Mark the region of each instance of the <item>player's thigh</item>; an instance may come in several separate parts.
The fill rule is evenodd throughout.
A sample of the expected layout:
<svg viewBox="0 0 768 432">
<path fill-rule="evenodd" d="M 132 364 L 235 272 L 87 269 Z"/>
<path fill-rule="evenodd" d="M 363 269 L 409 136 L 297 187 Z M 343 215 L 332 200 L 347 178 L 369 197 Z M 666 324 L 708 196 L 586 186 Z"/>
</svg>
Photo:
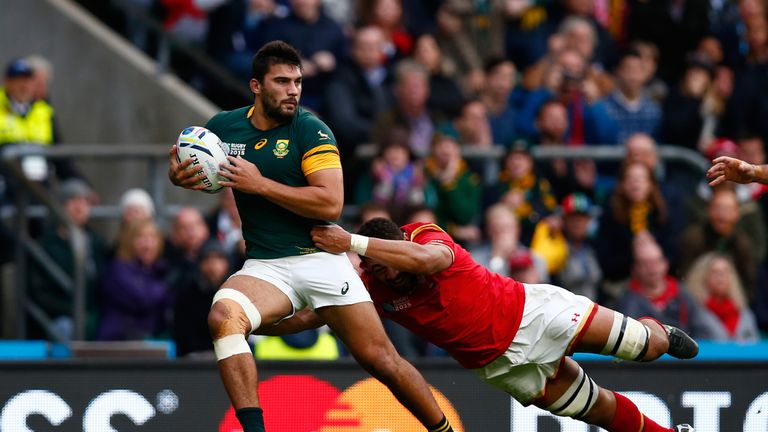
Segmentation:
<svg viewBox="0 0 768 432">
<path fill-rule="evenodd" d="M 273 284 L 264 280 L 252 276 L 240 275 L 234 275 L 221 285 L 222 289 L 226 288 L 233 289 L 240 292 L 245 295 L 255 307 L 261 316 L 261 325 L 270 325 L 292 314 L 294 310 L 293 305 L 289 297 L 281 290 Z"/>
<path fill-rule="evenodd" d="M 393 353 L 394 349 L 384 330 L 383 326 L 372 302 L 362 302 L 349 305 L 320 307 L 314 311 L 328 324 L 334 333 L 344 344 L 353 356 L 359 360 L 371 360 L 379 355 Z"/>
<path fill-rule="evenodd" d="M 599 306 L 592 320 L 589 325 L 584 331 L 580 341 L 573 351 L 578 352 L 600 352 L 605 346 L 609 338 L 614 321 L 615 312 L 611 309 L 601 306 Z"/>
</svg>

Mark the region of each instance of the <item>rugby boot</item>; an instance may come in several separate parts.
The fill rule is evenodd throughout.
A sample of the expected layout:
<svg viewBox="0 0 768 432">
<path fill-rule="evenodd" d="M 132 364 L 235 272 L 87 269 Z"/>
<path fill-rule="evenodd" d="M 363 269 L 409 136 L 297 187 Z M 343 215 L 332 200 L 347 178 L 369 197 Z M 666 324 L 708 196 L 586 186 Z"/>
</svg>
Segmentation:
<svg viewBox="0 0 768 432">
<path fill-rule="evenodd" d="M 679 328 L 665 324 L 664 327 L 667 330 L 669 343 L 669 347 L 667 353 L 672 356 L 679 359 L 690 359 L 696 357 L 699 351 L 699 347 L 696 341 Z M 686 431 L 684 428 L 682 431 Z"/>
</svg>

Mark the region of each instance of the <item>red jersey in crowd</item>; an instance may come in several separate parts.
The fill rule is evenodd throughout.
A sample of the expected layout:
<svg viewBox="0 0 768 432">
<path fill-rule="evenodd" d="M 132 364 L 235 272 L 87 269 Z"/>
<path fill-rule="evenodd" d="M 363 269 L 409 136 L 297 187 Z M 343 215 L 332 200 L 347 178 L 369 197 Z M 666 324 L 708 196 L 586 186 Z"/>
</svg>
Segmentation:
<svg viewBox="0 0 768 432">
<path fill-rule="evenodd" d="M 469 252 L 454 242 L 450 236 L 434 224 L 414 223 L 402 227 L 407 240 L 420 244 L 439 243 L 451 249 L 454 258 L 452 264 L 444 270 L 431 275 L 421 275 L 414 289 L 407 293 L 394 291 L 365 271 L 362 277 L 380 314 L 402 325 L 426 340 L 444 349 L 463 366 L 471 369 L 485 366 L 505 352 L 510 345 L 520 325 L 525 301 L 525 293 L 522 283 L 491 272 L 474 261 Z"/>
</svg>

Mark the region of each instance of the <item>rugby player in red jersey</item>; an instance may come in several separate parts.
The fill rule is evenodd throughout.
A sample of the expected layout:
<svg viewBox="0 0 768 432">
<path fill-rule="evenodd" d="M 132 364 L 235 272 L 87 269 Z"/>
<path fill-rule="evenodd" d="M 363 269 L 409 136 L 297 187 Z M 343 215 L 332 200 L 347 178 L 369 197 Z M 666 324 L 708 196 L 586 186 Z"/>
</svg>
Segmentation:
<svg viewBox="0 0 768 432">
<path fill-rule="evenodd" d="M 362 258 L 363 279 L 380 314 L 397 322 L 428 341 L 444 349 L 463 366 L 491 385 L 504 390 L 525 406 L 532 404 L 560 416 L 568 416 L 603 428 L 610 432 L 692 432 L 693 427 L 682 424 L 670 429 L 662 427 L 641 413 L 633 402 L 622 395 L 599 387 L 569 355 L 575 352 L 600 353 L 631 361 L 651 361 L 666 353 L 685 360 L 698 354 L 698 344 L 678 328 L 662 324 L 651 318 L 632 319 L 554 285 L 525 284 L 489 271 L 475 262 L 467 251 L 453 241 L 450 236 L 434 224 L 416 223 L 400 227 L 388 219 L 378 218 L 365 223 L 355 235 L 337 226 L 317 226 L 312 231 L 312 239 L 318 247 L 332 253 L 357 252 Z M 305 311 L 273 328 L 272 334 L 291 332 L 323 323 L 311 312 Z"/>
</svg>

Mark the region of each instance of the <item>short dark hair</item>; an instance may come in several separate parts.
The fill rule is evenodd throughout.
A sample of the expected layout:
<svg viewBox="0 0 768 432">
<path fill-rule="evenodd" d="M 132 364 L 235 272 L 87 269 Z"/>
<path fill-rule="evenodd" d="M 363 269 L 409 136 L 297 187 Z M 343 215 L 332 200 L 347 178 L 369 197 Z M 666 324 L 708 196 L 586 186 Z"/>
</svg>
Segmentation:
<svg viewBox="0 0 768 432">
<path fill-rule="evenodd" d="M 392 240 L 403 240 L 403 233 L 399 226 L 392 220 L 385 218 L 373 218 L 362 225 L 358 231 L 358 234 L 369 237 Z"/>
<path fill-rule="evenodd" d="M 301 58 L 300 54 L 296 48 L 286 42 L 280 40 L 276 40 L 267 43 L 260 48 L 254 56 L 252 62 L 252 77 L 258 81 L 263 82 L 264 77 L 272 65 L 279 64 L 286 64 L 298 67 L 301 71 Z"/>
</svg>

